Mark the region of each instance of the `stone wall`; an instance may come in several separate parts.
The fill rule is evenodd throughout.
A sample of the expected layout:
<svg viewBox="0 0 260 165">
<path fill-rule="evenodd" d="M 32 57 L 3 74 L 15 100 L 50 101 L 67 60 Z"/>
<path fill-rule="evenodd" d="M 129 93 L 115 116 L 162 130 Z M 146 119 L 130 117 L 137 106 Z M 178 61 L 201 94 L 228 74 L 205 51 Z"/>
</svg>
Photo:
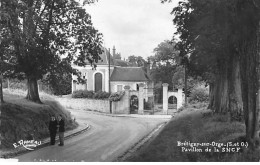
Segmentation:
<svg viewBox="0 0 260 165">
<path fill-rule="evenodd" d="M 79 109 L 84 110 L 91 110 L 106 113 L 110 113 L 110 108 L 109 100 L 99 100 L 83 98 L 71 98 L 71 96 L 70 96 L 66 98 L 57 98 L 56 100 L 60 102 L 65 108 Z M 124 85 L 125 94 L 121 99 L 120 101 L 115 102 L 111 102 L 111 110 L 113 114 L 130 114 L 130 98 L 132 95 L 136 95 L 139 99 L 138 104 L 138 114 L 143 114 L 144 106 L 144 84 L 139 84 L 139 91 L 130 91 L 130 86 L 126 85 L 125 87 Z"/>
<path fill-rule="evenodd" d="M 112 113 L 115 114 L 130 114 L 130 101 L 129 96 L 130 98 L 129 89 L 130 87 L 129 86 L 125 86 L 125 94 L 121 99 L 120 101 L 112 102 Z"/>
<path fill-rule="evenodd" d="M 100 112 L 105 113 L 110 113 L 109 104 L 109 100 L 100 100 L 81 98 L 57 98 L 56 100 L 60 102 L 65 108 L 77 109 L 84 110 L 91 110 Z M 128 93 L 124 95 L 120 101 L 115 102 L 111 102 L 112 106 L 112 113 L 115 114 L 129 114 L 130 112 L 130 108 L 129 110 L 130 104 L 130 100 L 127 98 L 129 98 Z"/>
<path fill-rule="evenodd" d="M 79 109 L 84 110 L 91 110 L 106 113 L 110 113 L 109 106 L 109 100 L 98 100 L 94 99 L 78 98 L 77 99 L 71 98 L 60 98 L 55 100 L 59 101 L 65 108 Z"/>
</svg>

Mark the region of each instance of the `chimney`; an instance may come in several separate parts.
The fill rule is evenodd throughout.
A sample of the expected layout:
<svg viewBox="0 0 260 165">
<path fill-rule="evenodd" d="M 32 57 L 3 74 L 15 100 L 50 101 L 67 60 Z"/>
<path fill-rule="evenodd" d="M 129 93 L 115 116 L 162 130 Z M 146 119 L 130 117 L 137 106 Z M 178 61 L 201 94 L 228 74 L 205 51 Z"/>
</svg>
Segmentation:
<svg viewBox="0 0 260 165">
<path fill-rule="evenodd" d="M 113 57 L 115 57 L 115 55 L 116 51 L 115 46 L 113 46 Z"/>
</svg>

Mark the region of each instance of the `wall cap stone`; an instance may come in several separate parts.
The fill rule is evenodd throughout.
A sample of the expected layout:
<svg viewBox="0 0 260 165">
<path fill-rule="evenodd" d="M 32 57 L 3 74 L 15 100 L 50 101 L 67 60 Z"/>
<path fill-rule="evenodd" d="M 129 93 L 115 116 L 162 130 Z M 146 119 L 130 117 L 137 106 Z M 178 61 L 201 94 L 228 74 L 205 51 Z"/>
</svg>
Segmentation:
<svg viewBox="0 0 260 165">
<path fill-rule="evenodd" d="M 162 86 L 165 87 L 166 85 L 166 87 L 170 85 L 167 83 L 163 83 Z"/>
</svg>

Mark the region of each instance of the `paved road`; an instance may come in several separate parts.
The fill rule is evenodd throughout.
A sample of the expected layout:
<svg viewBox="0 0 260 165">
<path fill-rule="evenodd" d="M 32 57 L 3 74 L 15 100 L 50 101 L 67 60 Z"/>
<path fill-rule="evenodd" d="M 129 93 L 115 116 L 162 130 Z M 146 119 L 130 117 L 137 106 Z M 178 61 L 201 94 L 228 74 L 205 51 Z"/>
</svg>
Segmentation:
<svg viewBox="0 0 260 165">
<path fill-rule="evenodd" d="M 150 132 L 157 126 L 162 123 L 167 121 L 170 119 L 159 119 L 139 118 L 117 117 L 113 117 L 94 114 L 85 111 L 75 110 L 70 111 L 76 118 L 79 122 L 83 122 L 87 123 L 91 125 L 91 129 L 84 133 L 67 140 L 65 140 L 65 146 L 61 147 L 57 145 L 53 146 L 49 146 L 26 154 L 16 157 L 21 161 L 29 162 L 30 161 L 55 161 L 62 162 L 60 161 L 78 162 L 82 161 L 95 162 L 99 162 L 104 161 L 108 162 L 112 161 L 124 152 Z"/>
</svg>

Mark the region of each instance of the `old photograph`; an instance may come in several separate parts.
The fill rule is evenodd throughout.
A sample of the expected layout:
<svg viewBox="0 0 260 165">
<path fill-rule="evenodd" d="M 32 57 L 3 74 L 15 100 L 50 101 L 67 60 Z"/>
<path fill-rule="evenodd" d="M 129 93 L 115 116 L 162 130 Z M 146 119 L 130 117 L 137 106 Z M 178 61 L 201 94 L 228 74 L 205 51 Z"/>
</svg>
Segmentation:
<svg viewBox="0 0 260 165">
<path fill-rule="evenodd" d="M 106 162 L 110 163 L 117 162 L 157 162 L 260 162 L 260 4 L 260 0 L 0 0 L 0 162 Z"/>
</svg>

